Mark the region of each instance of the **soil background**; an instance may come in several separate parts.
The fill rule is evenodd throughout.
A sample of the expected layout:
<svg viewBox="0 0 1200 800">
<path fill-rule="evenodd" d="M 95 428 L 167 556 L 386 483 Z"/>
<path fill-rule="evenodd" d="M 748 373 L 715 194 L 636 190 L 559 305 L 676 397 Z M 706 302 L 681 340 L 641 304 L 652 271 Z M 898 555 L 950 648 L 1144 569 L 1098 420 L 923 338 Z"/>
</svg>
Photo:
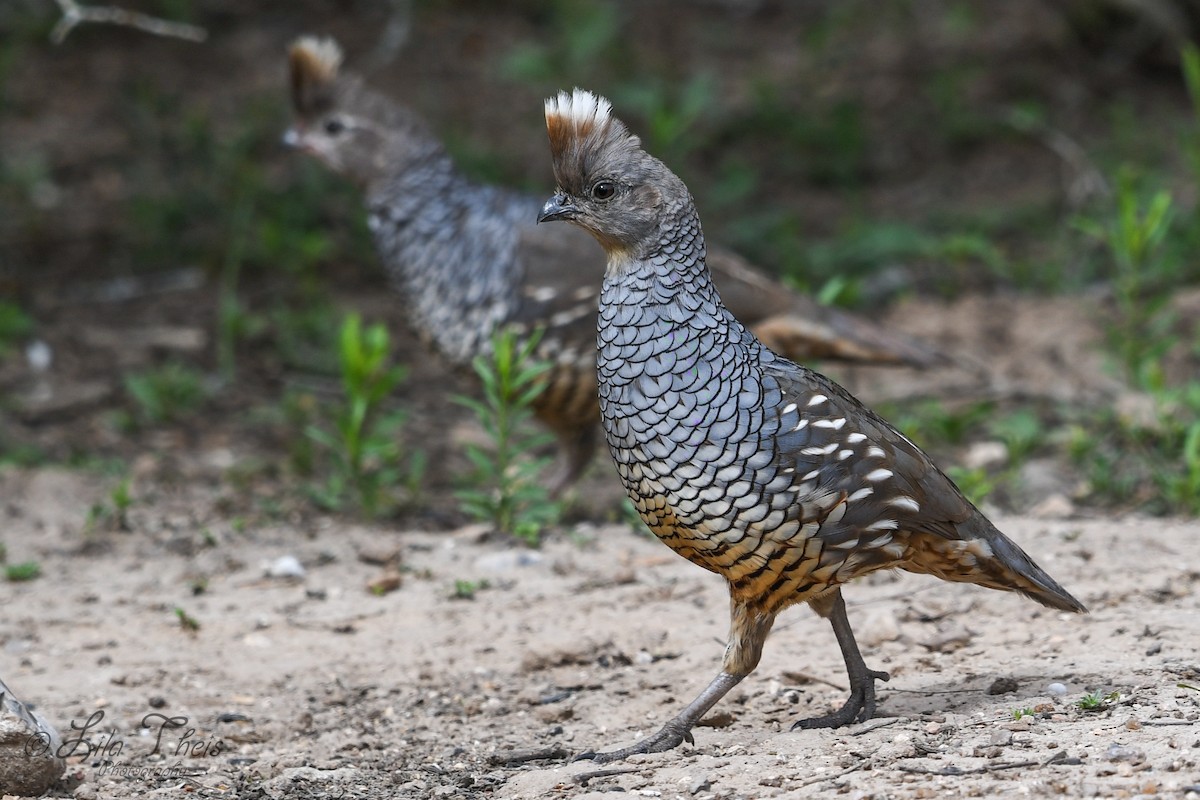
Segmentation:
<svg viewBox="0 0 1200 800">
<path fill-rule="evenodd" d="M 112 420 L 132 408 L 121 375 L 180 359 L 215 371 L 220 259 L 132 261 L 146 217 L 129 217 L 134 188 L 190 174 L 185 153 L 144 152 L 129 127 L 141 85 L 200 109 L 218 141 L 257 114 L 286 126 L 285 47 L 302 32 L 335 33 L 354 62 L 382 53 L 368 80 L 416 108 L 463 153 L 483 153 L 496 180 L 550 190 L 539 98 L 590 77 L 568 73 L 537 86 L 502 76 L 496 65 L 519 43 L 556 43 L 547 4 L 415 3 L 148 4 L 130 6 L 165 15 L 185 10 L 212 35 L 199 45 L 103 26 L 80 26 L 60 47 L 47 43 L 53 3 L 15 2 L 0 20 L 19 27 L 5 61 L 0 135 L 7 170 L 33 165 L 33 178 L 3 185 L 26 210 L 4 222 L 0 290 L 29 309 L 54 366 L 39 371 L 21 349 L 0 355 L 0 443 L 38 450 L 45 458 L 0 467 L 0 534 L 10 562 L 38 561 L 38 580 L 0 583 L 0 677 L 80 745 L 59 795 L 104 798 L 196 796 L 242 798 L 581 798 L 616 792 L 667 798 L 1029 796 L 1196 797 L 1200 789 L 1200 522 L 1078 506 L 1078 476 L 1060 463 L 1032 460 L 994 520 L 1092 610 L 1080 618 L 1048 611 L 1017 597 L 905 574 L 879 574 L 848 588 L 850 615 L 869 665 L 890 671 L 876 721 L 838 731 L 789 731 L 791 723 L 842 703 L 845 674 L 829 625 L 802 608 L 781 616 L 761 664 L 695 732 L 695 744 L 601 769 L 570 755 L 618 746 L 657 729 L 712 678 L 720 662 L 728 619 L 724 585 L 623 522 L 611 464 L 599 458 L 577 493 L 567 523 L 532 550 L 466 521 L 450 493 L 478 427 L 446 398 L 473 390 L 418 345 L 367 248 L 348 243 L 323 268 L 321 289 L 340 308 L 387 321 L 409 375 L 393 401 L 410 415 L 406 430 L 431 463 L 420 505 L 380 522 L 318 511 L 297 490 L 286 460 L 295 431 L 264 411 L 297 384 L 329 396 L 337 379 L 295 369 L 261 338 L 240 345 L 237 382 L 218 387 L 200 411 L 176 422 L 125 428 Z M 830 22 L 834 3 L 715 2 L 619 4 L 634 47 L 668 76 L 704 67 L 720 76 L 718 117 L 752 94 L 756 79 L 806 67 L 826 76 L 795 93 L 856 88 L 870 145 L 857 190 L 845 191 L 757 159 L 752 140 L 709 139 L 708 148 L 740 146 L 763 183 L 753 202 L 804 211 L 804 237 L 836 236 L 850 216 L 906 221 L 1005 202 L 1067 217 L 1092 172 L 1034 136 L 937 141 L 923 123 L 939 106 L 916 86 L 931 66 L 977 59 L 964 93 L 983 108 L 999 108 L 1014 85 L 1037 84 L 1061 133 L 1088 151 L 1106 136 L 1107 100 L 1125 97 L 1148 129 L 1191 113 L 1159 35 L 1105 3 L 996 3 L 964 36 L 949 3 L 899 3 L 901 24 L 849 25 L 840 35 L 856 40 L 815 65 L 799 42 Z M 988 398 L 1007 407 L 1113 404 L 1138 414 L 1142 398 L 1126 389 L 1101 347 L 1111 303 L 1102 286 L 1060 296 L 1017 291 L 992 275 L 917 257 L 880 277 L 864 311 L 891 328 L 938 343 L 955 361 L 938 372 L 835 367 L 827 370 L 870 404 L 932 397 L 953 404 Z M 318 220 L 333 231 L 362 224 L 351 192 L 331 195 Z M 290 280 L 264 269 L 245 277 L 246 301 L 266 308 Z M 698 198 L 717 183 L 701 150 L 680 163 Z M 296 173 L 296 155 L 265 148 L 260 165 L 268 183 Z M 99 512 L 112 497 L 116 461 L 134 500 L 119 520 Z M 1200 295 L 1184 288 L 1171 300 L 1178 319 L 1194 326 Z M 737 237 L 730 210 L 715 202 L 708 230 Z M 399 18 L 409 26 L 395 49 L 381 35 Z M 1081 7 L 1112 21 L 1078 29 Z M 953 292 L 938 287 L 941 268 L 956 272 Z M 399 582 L 391 592 L 369 590 L 381 577 Z M 185 721 L 161 733 L 155 715 Z M 199 211 L 184 231 L 206 225 Z M 1015 230 L 1010 247 L 1030 247 Z"/>
</svg>

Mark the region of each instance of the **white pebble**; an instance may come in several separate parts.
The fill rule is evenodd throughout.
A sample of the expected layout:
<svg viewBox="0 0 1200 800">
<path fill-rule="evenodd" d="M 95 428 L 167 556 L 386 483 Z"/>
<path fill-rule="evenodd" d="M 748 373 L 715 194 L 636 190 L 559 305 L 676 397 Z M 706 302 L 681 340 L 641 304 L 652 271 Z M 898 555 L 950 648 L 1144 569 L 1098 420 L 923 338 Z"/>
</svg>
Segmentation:
<svg viewBox="0 0 1200 800">
<path fill-rule="evenodd" d="M 31 369 L 36 372 L 44 372 L 49 369 L 53 361 L 53 351 L 49 344 L 40 339 L 32 341 L 27 345 L 25 353 L 27 361 Z"/>
<path fill-rule="evenodd" d="M 304 578 L 306 574 L 305 568 L 295 556 L 288 554 L 278 558 L 267 568 L 267 575 L 276 578 Z"/>
<path fill-rule="evenodd" d="M 1046 688 L 1048 693 L 1055 696 L 1062 696 L 1067 694 L 1068 690 L 1064 684 L 1057 682 L 1049 684 Z"/>
</svg>

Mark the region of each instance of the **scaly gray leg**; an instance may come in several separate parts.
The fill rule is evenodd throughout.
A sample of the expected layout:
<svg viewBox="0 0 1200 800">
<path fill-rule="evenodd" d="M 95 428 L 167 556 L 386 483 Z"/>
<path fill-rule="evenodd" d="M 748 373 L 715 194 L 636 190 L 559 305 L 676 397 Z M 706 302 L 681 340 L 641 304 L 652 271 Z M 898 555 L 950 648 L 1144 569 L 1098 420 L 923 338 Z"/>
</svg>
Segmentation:
<svg viewBox="0 0 1200 800">
<path fill-rule="evenodd" d="M 866 721 L 874 715 L 876 706 L 875 680 L 888 681 L 890 676 L 886 672 L 870 670 L 863 660 L 847 618 L 842 592 L 838 589 L 812 604 L 817 613 L 830 620 L 845 661 L 850 685 L 850 697 L 838 711 L 823 716 L 801 720 L 792 725 L 792 729 L 835 728 L 855 722 Z"/>
<path fill-rule="evenodd" d="M 611 752 L 599 753 L 589 750 L 575 759 L 590 759 L 602 764 L 620 760 L 635 754 L 663 752 L 672 749 L 685 741 L 692 743 L 691 730 L 705 713 L 757 666 L 765 640 L 774 621 L 774 615 L 746 605 L 737 599 L 731 598 L 731 631 L 721 671 L 711 683 L 677 716 L 664 725 L 659 731 L 626 748 Z"/>
<path fill-rule="evenodd" d="M 589 751 L 576 756 L 576 760 L 588 759 L 603 764 L 621 760 L 635 754 L 665 752 L 684 742 L 693 743 L 690 731 L 703 716 L 710 709 L 734 686 L 744 677 L 721 672 L 680 714 L 668 722 L 656 733 L 641 740 L 635 744 L 616 751 L 600 753 Z"/>
</svg>

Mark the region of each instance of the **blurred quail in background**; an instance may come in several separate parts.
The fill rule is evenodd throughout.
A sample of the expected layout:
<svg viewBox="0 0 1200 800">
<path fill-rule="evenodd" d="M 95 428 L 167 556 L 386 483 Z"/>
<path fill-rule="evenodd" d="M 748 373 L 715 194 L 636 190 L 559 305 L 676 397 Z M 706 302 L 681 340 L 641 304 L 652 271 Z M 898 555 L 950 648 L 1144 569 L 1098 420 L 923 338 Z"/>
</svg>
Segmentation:
<svg viewBox="0 0 1200 800">
<path fill-rule="evenodd" d="M 572 484 L 592 457 L 597 427 L 594 338 L 598 287 L 594 277 L 603 260 L 589 236 L 567 226 L 537 227 L 534 223 L 541 198 L 475 182 L 461 173 L 427 125 L 412 112 L 366 87 L 358 76 L 340 72 L 341 52 L 334 40 L 307 37 L 296 42 L 289 51 L 291 91 L 297 121 L 284 139 L 365 188 L 369 225 L 390 281 L 405 294 L 412 323 L 419 335 L 455 366 L 489 352 L 494 332 L 507 325 L 525 333 L 544 329 L 536 357 L 554 364 L 534 411 L 558 439 L 560 468 L 554 487 L 556 492 Z M 708 262 L 730 306 L 767 343 L 793 359 L 836 359 L 885 365 L 927 366 L 943 360 L 934 350 L 792 292 L 728 251 L 713 251 Z"/>
<path fill-rule="evenodd" d="M 721 671 L 701 694 L 658 732 L 616 752 L 584 754 L 603 762 L 676 747 L 709 708 L 758 665 L 764 641 L 779 611 L 805 601 L 831 622 L 848 670 L 851 696 L 838 712 L 799 722 L 793 727 L 836 727 L 871 717 L 875 709 L 875 682 L 889 677 L 866 667 L 849 626 L 840 585 L 873 570 L 895 568 L 1021 593 L 1051 608 L 1077 612 L 1086 610 L 1009 539 L 996 529 L 918 447 L 832 381 L 769 350 L 723 303 L 712 278 L 698 215 L 688 188 L 664 164 L 646 153 L 601 97 L 577 89 L 545 101 L 545 112 L 557 190 L 538 216 L 538 221 L 567 220 L 594 235 L 609 256 L 599 301 L 598 380 L 602 422 L 621 480 L 644 521 L 662 541 L 689 560 L 727 578 L 731 596 L 731 631 Z"/>
</svg>

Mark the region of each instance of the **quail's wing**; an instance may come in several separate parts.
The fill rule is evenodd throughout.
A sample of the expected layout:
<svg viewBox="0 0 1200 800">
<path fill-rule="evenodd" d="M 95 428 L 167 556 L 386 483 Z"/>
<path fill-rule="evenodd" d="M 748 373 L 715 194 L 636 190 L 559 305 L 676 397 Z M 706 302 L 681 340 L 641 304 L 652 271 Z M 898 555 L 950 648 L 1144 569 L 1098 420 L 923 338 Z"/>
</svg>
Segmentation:
<svg viewBox="0 0 1200 800">
<path fill-rule="evenodd" d="M 812 562 L 804 578 L 812 584 L 841 582 L 878 567 L 897 567 L 995 588 L 1018 591 L 1049 607 L 1078 612 L 1086 609 L 970 503 L 948 477 L 913 443 L 829 379 L 788 362 L 778 361 L 765 366 L 764 388 L 780 400 L 770 411 L 778 423 L 776 461 L 783 471 L 793 470 L 790 484 L 801 525 L 791 539 L 773 538 L 791 550 L 802 547 L 805 554 L 788 562 Z"/>
<path fill-rule="evenodd" d="M 765 398 L 779 398 L 767 412 L 778 419 L 776 462 L 793 475 L 792 488 L 803 511 L 803 521 L 819 523 L 819 536 L 828 546 L 847 550 L 881 548 L 891 543 L 897 532 L 931 534 L 946 539 L 962 539 L 957 527 L 978 513 L 948 477 L 910 440 L 835 383 L 816 373 L 781 359 L 765 366 L 764 377 Z"/>
</svg>

